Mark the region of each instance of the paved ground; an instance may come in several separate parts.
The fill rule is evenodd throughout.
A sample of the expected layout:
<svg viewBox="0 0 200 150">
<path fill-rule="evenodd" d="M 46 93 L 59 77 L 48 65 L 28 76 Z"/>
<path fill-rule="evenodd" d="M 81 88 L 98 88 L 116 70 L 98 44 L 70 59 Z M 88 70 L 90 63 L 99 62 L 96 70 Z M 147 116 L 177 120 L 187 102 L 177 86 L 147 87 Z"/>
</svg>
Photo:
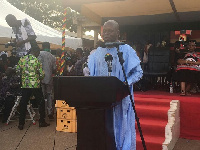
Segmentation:
<svg viewBox="0 0 200 150">
<path fill-rule="evenodd" d="M 196 140 L 181 139 L 179 139 L 175 146 L 173 150 L 200 150 L 200 141 Z"/>
<path fill-rule="evenodd" d="M 75 133 L 68 133 L 55 131 L 56 127 L 56 121 L 49 121 L 47 118 L 47 122 L 49 122 L 52 124 L 48 127 L 44 128 L 39 128 L 38 125 L 38 121 L 36 125 L 34 125 L 29 121 L 27 121 L 25 125 L 24 130 L 21 131 L 17 129 L 18 121 L 13 121 L 8 125 L 7 125 L 0 123 L 0 150 L 54 150 L 66 150 L 76 150 L 76 146 L 77 142 L 76 140 L 77 134 Z M 174 149 L 175 150 L 200 150 L 200 141 L 191 140 L 183 139 L 179 139 Z M 55 140 L 55 146 L 54 143 L 54 138 Z M 1 119 L 1 114 L 0 116 L 0 121 Z"/>
<path fill-rule="evenodd" d="M 51 125 L 48 127 L 43 128 L 39 128 L 39 124 L 33 125 L 31 121 L 26 121 L 26 123 L 23 130 L 20 130 L 17 128 L 18 124 L 18 120 L 14 121 L 12 121 L 7 125 L 0 123 L 0 150 L 52 150 L 63 150 L 76 150 L 76 146 L 77 142 L 76 140 L 77 134 L 75 133 L 70 133 L 60 132 L 56 131 L 56 118 L 54 121 L 46 119 L 48 123 L 49 121 Z M 54 138 L 55 140 L 55 146 L 54 143 Z M 0 116 L 0 121 L 1 119 L 1 114 Z"/>
</svg>

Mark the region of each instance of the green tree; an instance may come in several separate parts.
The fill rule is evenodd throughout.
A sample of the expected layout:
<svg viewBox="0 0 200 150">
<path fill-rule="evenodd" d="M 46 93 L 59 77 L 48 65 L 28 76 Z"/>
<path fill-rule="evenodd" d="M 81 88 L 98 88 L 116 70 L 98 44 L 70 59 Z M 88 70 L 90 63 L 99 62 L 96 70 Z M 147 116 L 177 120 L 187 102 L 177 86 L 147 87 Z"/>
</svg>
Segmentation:
<svg viewBox="0 0 200 150">
<path fill-rule="evenodd" d="M 41 1 L 35 0 L 6 0 L 17 8 L 24 12 L 30 16 L 44 24 L 49 26 L 53 28 L 61 30 L 63 22 L 62 21 L 64 17 L 64 9 L 65 9 L 62 5 L 58 0 L 39 0 Z M 77 25 L 73 24 L 73 17 L 80 14 L 74 11 L 69 8 L 67 8 L 67 23 L 66 27 L 69 31 L 73 32 L 72 31 L 76 32 L 77 28 Z"/>
</svg>

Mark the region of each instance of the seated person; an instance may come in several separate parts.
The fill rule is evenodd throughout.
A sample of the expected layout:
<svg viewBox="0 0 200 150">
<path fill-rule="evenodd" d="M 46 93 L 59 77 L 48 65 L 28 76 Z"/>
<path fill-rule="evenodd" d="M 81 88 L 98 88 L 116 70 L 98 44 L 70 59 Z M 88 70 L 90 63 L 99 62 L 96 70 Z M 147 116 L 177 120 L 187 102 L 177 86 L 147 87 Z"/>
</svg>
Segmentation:
<svg viewBox="0 0 200 150">
<path fill-rule="evenodd" d="M 195 53 L 196 46 L 195 42 L 191 41 L 188 46 L 188 51 L 183 58 L 178 59 L 177 63 L 178 63 L 175 74 L 174 75 L 174 79 L 181 82 L 181 96 L 190 95 L 189 90 L 190 92 L 191 83 L 197 83 L 199 78 L 200 72 L 200 59 L 196 52 Z M 187 83 L 187 87 L 186 85 Z"/>
</svg>

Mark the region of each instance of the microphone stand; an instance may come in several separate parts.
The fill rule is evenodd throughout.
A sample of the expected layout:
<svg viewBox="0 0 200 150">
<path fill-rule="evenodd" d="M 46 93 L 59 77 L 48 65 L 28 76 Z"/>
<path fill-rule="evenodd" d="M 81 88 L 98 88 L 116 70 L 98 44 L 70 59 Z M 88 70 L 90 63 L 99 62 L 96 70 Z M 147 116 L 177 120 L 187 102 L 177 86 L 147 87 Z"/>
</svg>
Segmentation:
<svg viewBox="0 0 200 150">
<path fill-rule="evenodd" d="M 129 87 L 128 83 L 127 78 L 123 64 L 124 63 L 123 54 L 123 53 L 119 51 L 119 45 L 117 45 L 116 48 L 117 48 L 117 52 L 119 59 L 119 61 L 122 67 L 123 72 L 125 79 L 126 86 L 129 94 L 130 96 L 130 98 L 132 105 L 135 115 L 135 117 L 137 124 L 140 135 L 142 142 L 142 143 L 144 150 L 147 150 L 146 147 L 145 141 L 143 136 L 142 131 L 140 124 L 139 118 L 136 111 L 135 107 L 135 103 L 134 103 L 132 95 L 130 90 Z"/>
<path fill-rule="evenodd" d="M 112 68 L 112 59 L 110 62 L 110 60 L 107 62 L 108 66 L 108 76 L 111 76 Z"/>
</svg>

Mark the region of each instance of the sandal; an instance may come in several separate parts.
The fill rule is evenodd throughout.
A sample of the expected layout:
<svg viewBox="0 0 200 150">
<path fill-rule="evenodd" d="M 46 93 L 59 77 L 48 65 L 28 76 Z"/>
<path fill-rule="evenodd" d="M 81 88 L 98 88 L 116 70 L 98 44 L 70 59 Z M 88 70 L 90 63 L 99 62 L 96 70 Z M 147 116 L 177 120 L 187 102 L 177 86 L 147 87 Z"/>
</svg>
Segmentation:
<svg viewBox="0 0 200 150">
<path fill-rule="evenodd" d="M 180 97 L 181 96 L 186 96 L 186 95 L 185 91 L 181 91 Z"/>
</svg>

